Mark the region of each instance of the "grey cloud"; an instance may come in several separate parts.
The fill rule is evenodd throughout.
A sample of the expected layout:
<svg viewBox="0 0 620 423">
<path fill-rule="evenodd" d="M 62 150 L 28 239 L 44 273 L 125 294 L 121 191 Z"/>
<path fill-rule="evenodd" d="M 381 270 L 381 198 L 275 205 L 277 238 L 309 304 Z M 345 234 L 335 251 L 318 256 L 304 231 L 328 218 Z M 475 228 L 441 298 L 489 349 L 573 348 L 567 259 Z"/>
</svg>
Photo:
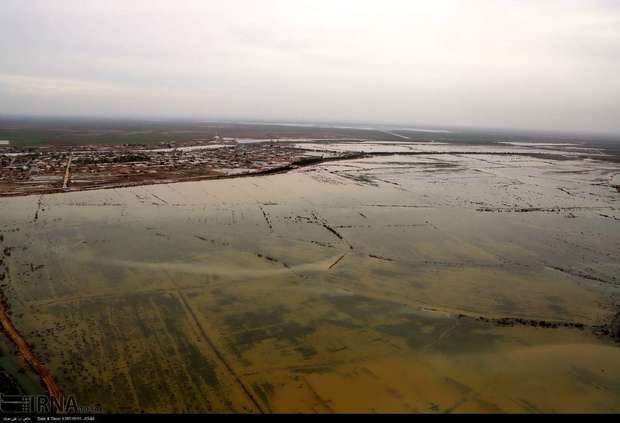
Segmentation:
<svg viewBox="0 0 620 423">
<path fill-rule="evenodd" d="M 61 0 L 3 0 L 0 10 L 0 113 L 65 114 L 69 115 L 215 117 L 279 120 L 316 120 L 448 125 L 496 126 L 610 132 L 620 132 L 620 84 L 616 75 L 620 67 L 620 8 L 617 1 L 549 0 L 545 1 L 447 0 L 430 2 L 358 0 L 264 1 L 238 0 L 224 2 L 144 0 L 127 1 Z"/>
</svg>

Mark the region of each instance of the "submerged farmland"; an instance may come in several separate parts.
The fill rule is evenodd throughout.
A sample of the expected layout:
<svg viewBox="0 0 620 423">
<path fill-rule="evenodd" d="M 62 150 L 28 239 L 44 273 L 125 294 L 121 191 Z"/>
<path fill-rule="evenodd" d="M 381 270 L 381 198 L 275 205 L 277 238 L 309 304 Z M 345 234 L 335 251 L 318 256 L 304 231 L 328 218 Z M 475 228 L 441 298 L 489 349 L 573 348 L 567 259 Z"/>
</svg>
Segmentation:
<svg viewBox="0 0 620 423">
<path fill-rule="evenodd" d="M 443 144 L 305 142 L 285 146 L 294 155 L 340 158 L 261 177 L 174 183 L 0 198 L 1 284 L 7 318 L 63 392 L 72 395 L 82 404 L 113 412 L 138 411 L 344 412 L 349 411 L 620 411 L 620 224 L 620 198 L 616 187 L 620 166 L 596 152 L 553 146 L 470 146 Z M 26 389 L 42 374 L 23 361 L 27 374 L 18 381 Z"/>
</svg>

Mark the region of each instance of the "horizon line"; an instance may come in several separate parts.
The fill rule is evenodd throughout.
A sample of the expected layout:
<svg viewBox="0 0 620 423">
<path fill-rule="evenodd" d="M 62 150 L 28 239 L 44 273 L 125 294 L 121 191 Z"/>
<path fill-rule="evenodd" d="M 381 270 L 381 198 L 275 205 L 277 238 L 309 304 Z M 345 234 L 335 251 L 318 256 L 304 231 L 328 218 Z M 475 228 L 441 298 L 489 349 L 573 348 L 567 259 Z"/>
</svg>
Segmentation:
<svg viewBox="0 0 620 423">
<path fill-rule="evenodd" d="M 543 129 L 539 128 L 523 128 L 449 124 L 445 125 L 418 123 L 420 124 L 389 122 L 340 120 L 330 121 L 323 120 L 267 119 L 243 118 L 226 118 L 191 116 L 158 116 L 148 115 L 142 116 L 82 115 L 58 114 L 8 114 L 0 112 L 0 119 L 81 120 L 119 121 L 132 122 L 163 122 L 222 123 L 244 125 L 254 125 L 300 127 L 306 127 L 379 131 L 386 129 L 416 132 L 440 133 L 469 132 L 494 132 L 515 134 L 540 135 L 575 136 L 620 137 L 620 132 L 583 130 Z"/>
</svg>

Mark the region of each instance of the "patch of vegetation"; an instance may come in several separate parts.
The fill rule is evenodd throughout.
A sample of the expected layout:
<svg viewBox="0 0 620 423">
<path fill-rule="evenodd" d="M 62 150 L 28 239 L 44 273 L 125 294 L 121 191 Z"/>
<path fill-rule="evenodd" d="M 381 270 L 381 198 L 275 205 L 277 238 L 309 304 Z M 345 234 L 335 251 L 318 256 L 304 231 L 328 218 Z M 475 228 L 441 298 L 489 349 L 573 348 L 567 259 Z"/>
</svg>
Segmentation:
<svg viewBox="0 0 620 423">
<path fill-rule="evenodd" d="M 309 367 L 307 368 L 302 368 L 292 369 L 293 374 L 294 373 L 309 374 L 326 374 L 334 371 L 334 369 L 329 367 Z"/>
<path fill-rule="evenodd" d="M 266 406 L 268 407 L 271 413 L 270 397 L 274 394 L 274 385 L 269 382 L 264 382 L 262 383 L 253 383 L 252 387 L 255 392 Z"/>
</svg>

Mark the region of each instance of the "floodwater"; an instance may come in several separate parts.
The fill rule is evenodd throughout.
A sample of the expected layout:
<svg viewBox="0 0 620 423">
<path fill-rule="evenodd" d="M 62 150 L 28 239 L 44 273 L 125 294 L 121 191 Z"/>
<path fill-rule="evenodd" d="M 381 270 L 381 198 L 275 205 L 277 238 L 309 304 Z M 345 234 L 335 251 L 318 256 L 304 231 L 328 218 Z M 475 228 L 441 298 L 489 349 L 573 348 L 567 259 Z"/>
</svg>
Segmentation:
<svg viewBox="0 0 620 423">
<path fill-rule="evenodd" d="M 570 411 L 620 412 L 620 344 L 591 330 L 614 319 L 620 299 L 620 196 L 609 184 L 620 171 L 614 163 L 482 155 L 390 156 L 326 163 L 281 175 L 0 199 L 0 230 L 10 254 L 3 258 L 8 277 L 1 283 L 12 310 L 13 322 L 66 392 L 75 396 L 79 404 L 109 411 L 370 412 Z M 561 323 L 557 328 L 528 325 L 530 320 Z M 497 324 L 503 318 L 516 319 L 513 325 Z"/>
</svg>

